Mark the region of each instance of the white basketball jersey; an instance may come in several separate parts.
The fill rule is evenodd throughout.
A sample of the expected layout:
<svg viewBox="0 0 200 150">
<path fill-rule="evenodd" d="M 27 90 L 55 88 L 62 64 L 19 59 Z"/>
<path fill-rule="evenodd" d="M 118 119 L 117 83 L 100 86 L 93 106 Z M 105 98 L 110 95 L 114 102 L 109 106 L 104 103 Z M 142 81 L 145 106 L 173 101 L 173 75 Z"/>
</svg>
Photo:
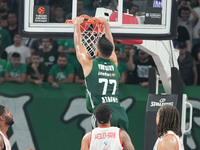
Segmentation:
<svg viewBox="0 0 200 150">
<path fill-rule="evenodd" d="M 90 146 L 90 150 L 123 150 L 123 149 L 120 138 L 120 130 L 122 129 L 115 127 L 109 127 L 105 128 L 96 128 L 92 130 L 91 135 Z"/>
<path fill-rule="evenodd" d="M 0 134 L 3 138 L 4 142 L 5 150 L 11 150 L 11 147 L 9 139 L 7 139 L 7 138 L 0 130 Z"/>
<path fill-rule="evenodd" d="M 161 141 L 163 138 L 164 137 L 168 135 L 173 135 L 176 139 L 178 142 L 179 150 L 184 150 L 184 146 L 182 141 L 179 136 L 178 136 L 172 131 L 168 131 L 166 134 L 159 138 L 157 140 L 154 146 L 153 150 L 158 150 L 157 146 L 159 141 Z"/>
</svg>

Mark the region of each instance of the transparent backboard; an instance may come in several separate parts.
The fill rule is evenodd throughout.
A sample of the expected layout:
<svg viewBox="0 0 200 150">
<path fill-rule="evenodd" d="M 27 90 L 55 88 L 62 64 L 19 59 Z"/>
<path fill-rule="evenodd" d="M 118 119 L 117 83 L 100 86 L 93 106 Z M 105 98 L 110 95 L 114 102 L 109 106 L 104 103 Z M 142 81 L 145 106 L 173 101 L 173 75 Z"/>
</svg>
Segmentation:
<svg viewBox="0 0 200 150">
<path fill-rule="evenodd" d="M 37 37 L 46 36 L 62 37 L 71 38 L 73 35 L 73 25 L 65 23 L 66 19 L 72 19 L 77 16 L 84 14 L 88 15 L 92 17 L 102 17 L 106 18 L 109 22 L 111 27 L 111 31 L 116 38 L 141 39 L 171 39 L 176 37 L 177 4 L 176 0 L 20 0 L 20 11 L 20 21 L 20 29 L 21 33 L 25 36 L 33 36 Z"/>
</svg>

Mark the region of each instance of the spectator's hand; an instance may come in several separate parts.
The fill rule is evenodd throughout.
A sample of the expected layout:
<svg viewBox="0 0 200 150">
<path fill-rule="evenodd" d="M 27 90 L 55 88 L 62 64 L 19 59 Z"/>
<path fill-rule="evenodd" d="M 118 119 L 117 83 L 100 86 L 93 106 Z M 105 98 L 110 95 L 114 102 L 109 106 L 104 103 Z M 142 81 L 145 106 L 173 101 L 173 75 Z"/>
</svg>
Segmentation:
<svg viewBox="0 0 200 150">
<path fill-rule="evenodd" d="M 34 69 L 32 70 L 37 70 L 39 65 L 40 64 L 33 64 L 30 66 Z"/>
<path fill-rule="evenodd" d="M 19 78 L 16 78 L 16 82 L 20 83 L 24 83 L 24 81 L 21 77 L 17 77 Z"/>
<path fill-rule="evenodd" d="M 58 51 L 59 53 L 63 53 L 64 52 L 63 47 L 59 46 L 58 49 Z"/>
<path fill-rule="evenodd" d="M 6 80 L 4 78 L 0 78 L 0 84 L 4 82 Z"/>
<path fill-rule="evenodd" d="M 189 8 L 191 6 L 191 2 L 189 1 L 187 1 L 186 4 Z"/>
<path fill-rule="evenodd" d="M 74 25 L 76 24 L 80 24 L 79 25 L 83 23 L 84 19 L 83 17 L 77 17 L 72 20 L 72 21 Z"/>
<path fill-rule="evenodd" d="M 181 1 L 180 4 L 180 6 L 185 6 L 186 4 L 186 2 L 185 1 Z"/>
<path fill-rule="evenodd" d="M 131 56 L 134 56 L 135 54 L 135 50 L 133 49 L 132 48 L 129 52 L 130 57 Z"/>
<path fill-rule="evenodd" d="M 54 82 L 52 84 L 53 87 L 58 88 L 59 88 L 59 87 L 58 83 Z"/>
<path fill-rule="evenodd" d="M 34 80 L 34 83 L 40 85 L 43 83 L 42 80 Z"/>
<path fill-rule="evenodd" d="M 143 87 L 144 87 L 148 86 L 148 82 L 142 82 L 139 84 Z"/>
</svg>

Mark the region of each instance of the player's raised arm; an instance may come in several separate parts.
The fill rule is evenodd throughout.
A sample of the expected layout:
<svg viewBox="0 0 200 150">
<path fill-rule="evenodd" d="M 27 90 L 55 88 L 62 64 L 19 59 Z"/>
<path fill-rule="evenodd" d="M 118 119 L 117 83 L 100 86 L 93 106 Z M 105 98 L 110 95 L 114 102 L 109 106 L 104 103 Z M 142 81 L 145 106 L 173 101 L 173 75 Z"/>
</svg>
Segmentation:
<svg viewBox="0 0 200 150">
<path fill-rule="evenodd" d="M 87 61 L 92 59 L 87 53 L 87 51 L 83 45 L 82 44 L 82 36 L 81 32 L 80 27 L 83 22 L 84 18 L 80 17 L 77 17 L 73 19 L 74 29 L 74 41 L 76 52 L 77 59 L 78 59 L 81 65 L 84 65 L 85 63 L 87 64 L 88 62 Z"/>
<path fill-rule="evenodd" d="M 116 66 L 118 66 L 117 57 L 115 51 L 115 46 L 112 34 L 110 30 L 110 26 L 108 22 L 105 18 L 101 17 L 99 17 L 98 19 L 103 25 L 104 23 L 105 31 L 105 36 L 113 45 L 113 51 L 110 57 L 110 59 L 114 62 Z"/>
</svg>

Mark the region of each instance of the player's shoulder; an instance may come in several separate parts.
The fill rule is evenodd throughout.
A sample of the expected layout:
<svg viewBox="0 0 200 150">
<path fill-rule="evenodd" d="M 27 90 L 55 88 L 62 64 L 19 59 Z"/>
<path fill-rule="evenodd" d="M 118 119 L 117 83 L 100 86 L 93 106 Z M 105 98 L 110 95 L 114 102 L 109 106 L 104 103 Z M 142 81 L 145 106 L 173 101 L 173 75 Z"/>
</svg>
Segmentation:
<svg viewBox="0 0 200 150">
<path fill-rule="evenodd" d="M 161 140 L 159 141 L 158 146 L 159 149 L 167 150 L 168 149 L 174 149 L 178 148 L 178 140 L 175 135 L 171 134 L 166 134 L 168 135 L 163 136 Z"/>
<path fill-rule="evenodd" d="M 82 140 L 83 141 L 90 141 L 90 139 L 92 132 L 89 132 L 85 134 Z"/>
</svg>

